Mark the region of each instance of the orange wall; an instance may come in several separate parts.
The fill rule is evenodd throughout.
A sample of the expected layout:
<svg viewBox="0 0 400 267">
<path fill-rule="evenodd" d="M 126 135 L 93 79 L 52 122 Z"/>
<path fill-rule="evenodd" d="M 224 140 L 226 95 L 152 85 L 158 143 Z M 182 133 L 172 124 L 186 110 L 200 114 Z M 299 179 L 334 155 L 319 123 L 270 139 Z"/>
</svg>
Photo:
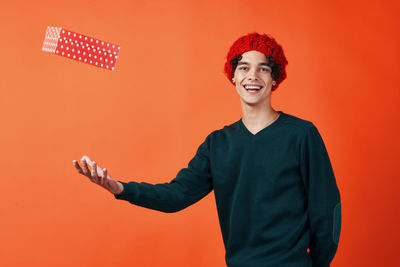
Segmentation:
<svg viewBox="0 0 400 267">
<path fill-rule="evenodd" d="M 238 120 L 241 115 L 238 97 L 222 71 L 225 55 L 232 42 L 241 35 L 254 31 L 270 33 L 283 45 L 289 62 L 287 79 L 272 96 L 273 106 L 277 109 L 310 120 L 317 125 L 328 149 L 342 196 L 343 218 L 340 245 L 332 266 L 394 266 L 398 263 L 399 217 L 399 179 L 398 165 L 400 145 L 398 140 L 400 116 L 398 110 L 400 99 L 398 1 L 292 1 L 213 0 L 191 1 L 65 1 L 9 1 L 0 5 L 1 48 L 2 56 L 0 86 L 1 155 L 0 219 L 0 266 L 130 266 L 224 266 L 224 249 L 212 194 L 184 211 L 173 214 L 165 214 L 138 207 L 117 200 L 76 173 L 71 161 L 87 154 L 109 170 L 112 177 L 125 181 L 165 182 L 174 178 L 177 172 L 188 163 L 198 146 L 211 131 Z M 47 25 L 58 26 L 120 45 L 121 52 L 114 73 L 40 51 Z"/>
</svg>

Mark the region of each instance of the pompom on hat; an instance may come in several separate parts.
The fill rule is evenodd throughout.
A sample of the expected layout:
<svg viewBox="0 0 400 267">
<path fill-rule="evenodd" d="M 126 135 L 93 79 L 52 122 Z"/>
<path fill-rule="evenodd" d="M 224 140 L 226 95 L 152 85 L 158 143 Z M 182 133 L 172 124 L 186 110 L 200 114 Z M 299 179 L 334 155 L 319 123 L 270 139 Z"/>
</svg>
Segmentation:
<svg viewBox="0 0 400 267">
<path fill-rule="evenodd" d="M 282 47 L 271 37 L 265 34 L 261 35 L 257 33 L 251 33 L 241 37 L 233 43 L 227 55 L 227 60 L 224 67 L 224 71 L 229 80 L 233 83 L 232 79 L 234 75 L 234 71 L 230 63 L 233 58 L 244 53 L 248 51 L 255 50 L 272 57 L 276 64 L 280 65 L 280 71 L 279 76 L 275 79 L 276 85 L 271 89 L 273 90 L 277 89 L 278 85 L 286 78 L 286 72 L 285 68 L 288 62 L 284 54 Z"/>
</svg>

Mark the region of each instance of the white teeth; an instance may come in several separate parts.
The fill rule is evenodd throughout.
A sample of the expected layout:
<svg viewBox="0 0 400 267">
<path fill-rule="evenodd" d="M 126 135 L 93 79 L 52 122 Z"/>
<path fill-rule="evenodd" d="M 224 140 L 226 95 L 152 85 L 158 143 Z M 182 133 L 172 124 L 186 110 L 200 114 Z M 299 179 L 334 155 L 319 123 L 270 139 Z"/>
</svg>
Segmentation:
<svg viewBox="0 0 400 267">
<path fill-rule="evenodd" d="M 252 89 L 258 90 L 262 88 L 259 86 L 245 86 L 245 89 L 250 90 L 254 90 Z"/>
</svg>

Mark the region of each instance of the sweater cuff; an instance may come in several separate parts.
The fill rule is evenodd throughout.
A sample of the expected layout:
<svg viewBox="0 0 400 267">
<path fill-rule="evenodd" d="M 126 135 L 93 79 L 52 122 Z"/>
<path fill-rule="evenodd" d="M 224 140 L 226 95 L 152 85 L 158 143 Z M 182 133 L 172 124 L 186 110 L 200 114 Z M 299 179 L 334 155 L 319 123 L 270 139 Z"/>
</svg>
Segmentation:
<svg viewBox="0 0 400 267">
<path fill-rule="evenodd" d="M 116 199 L 123 200 L 132 200 L 136 197 L 137 193 L 137 183 L 133 182 L 127 183 L 121 182 L 123 181 L 117 181 L 119 182 L 123 185 L 124 189 L 122 193 L 123 194 L 116 195 L 118 194 L 114 194 L 114 196 Z"/>
</svg>

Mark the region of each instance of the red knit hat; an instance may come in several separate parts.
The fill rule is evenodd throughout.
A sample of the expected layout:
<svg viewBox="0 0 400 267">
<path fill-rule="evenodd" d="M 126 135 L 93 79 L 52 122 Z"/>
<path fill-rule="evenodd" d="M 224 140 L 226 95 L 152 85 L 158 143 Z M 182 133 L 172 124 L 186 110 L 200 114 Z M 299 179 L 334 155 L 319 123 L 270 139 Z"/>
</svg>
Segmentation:
<svg viewBox="0 0 400 267">
<path fill-rule="evenodd" d="M 227 55 L 227 60 L 225 64 L 224 71 L 229 80 L 233 83 L 232 79 L 234 75 L 233 71 L 232 66 L 230 62 L 233 58 L 244 53 L 248 51 L 255 50 L 260 52 L 268 56 L 272 56 L 275 63 L 280 65 L 280 72 L 279 76 L 275 79 L 276 85 L 271 89 L 273 90 L 277 89 L 278 85 L 286 78 L 286 73 L 285 68 L 288 62 L 284 54 L 282 47 L 271 37 L 265 34 L 261 35 L 257 33 L 251 33 L 241 37 L 233 43 Z"/>
</svg>

